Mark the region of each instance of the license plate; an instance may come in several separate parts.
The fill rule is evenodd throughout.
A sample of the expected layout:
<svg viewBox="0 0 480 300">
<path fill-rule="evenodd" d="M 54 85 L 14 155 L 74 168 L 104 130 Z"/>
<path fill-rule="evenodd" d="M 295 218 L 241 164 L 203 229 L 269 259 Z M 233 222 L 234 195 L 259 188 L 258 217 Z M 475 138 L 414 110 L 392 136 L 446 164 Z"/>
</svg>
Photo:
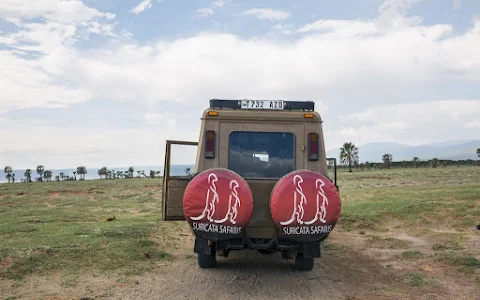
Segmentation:
<svg viewBox="0 0 480 300">
<path fill-rule="evenodd" d="M 283 101 L 278 101 L 258 100 L 242 100 L 241 103 L 241 108 L 244 109 L 283 109 L 284 105 Z"/>
</svg>

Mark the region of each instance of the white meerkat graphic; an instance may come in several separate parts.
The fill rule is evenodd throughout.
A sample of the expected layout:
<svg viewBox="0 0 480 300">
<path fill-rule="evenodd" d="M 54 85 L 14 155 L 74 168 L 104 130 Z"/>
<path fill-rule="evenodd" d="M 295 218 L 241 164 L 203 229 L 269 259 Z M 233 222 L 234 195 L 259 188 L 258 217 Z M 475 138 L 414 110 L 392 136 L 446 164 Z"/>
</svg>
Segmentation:
<svg viewBox="0 0 480 300">
<path fill-rule="evenodd" d="M 209 188 L 207 192 L 206 198 L 205 207 L 201 215 L 196 217 L 189 217 L 193 220 L 198 220 L 202 219 L 206 216 L 208 221 L 213 222 L 213 216 L 215 212 L 216 204 L 214 204 L 219 202 L 219 197 L 217 192 L 215 183 L 218 181 L 218 177 L 213 173 L 211 173 L 208 177 Z"/>
<path fill-rule="evenodd" d="M 326 206 L 328 206 L 328 200 L 322 187 L 326 184 L 320 179 L 318 179 L 315 184 L 317 189 L 316 202 L 317 209 L 315 215 L 315 216 L 311 221 L 305 222 L 305 224 L 310 225 L 314 223 L 319 219 L 322 223 L 326 223 L 326 219 L 325 221 L 327 211 Z M 320 206 L 320 198 L 322 198 L 322 203 Z"/>
<path fill-rule="evenodd" d="M 237 190 L 236 190 L 239 186 L 239 184 L 235 179 L 230 182 L 231 195 L 230 193 L 229 200 L 228 209 L 226 214 L 224 218 L 220 220 L 215 220 L 216 223 L 223 223 L 229 219 L 232 224 L 236 224 L 236 219 L 238 212 L 237 208 L 241 205 Z"/>
<path fill-rule="evenodd" d="M 218 223 L 223 223 L 229 219 L 232 224 L 236 224 L 236 220 L 238 213 L 238 208 L 241 204 L 240 198 L 238 196 L 237 188 L 239 187 L 239 183 L 235 180 L 231 180 L 229 185 L 231 192 L 229 198 L 228 209 L 226 215 L 223 219 L 219 220 L 212 219 L 216 210 L 216 206 L 220 201 L 219 196 L 217 192 L 216 183 L 218 181 L 218 177 L 212 172 L 208 177 L 209 188 L 207 192 L 205 203 L 205 207 L 201 215 L 194 217 L 190 217 L 190 219 L 195 220 L 200 220 L 207 216 L 207 221 Z"/>
<path fill-rule="evenodd" d="M 306 196 L 304 195 L 303 190 L 300 184 L 304 182 L 303 178 L 299 175 L 295 175 L 293 179 L 294 184 L 295 188 L 294 197 L 294 206 L 291 218 L 287 221 L 283 222 L 280 222 L 281 225 L 287 225 L 292 224 L 296 217 L 297 222 L 301 225 L 303 225 L 304 208 L 303 207 L 307 202 Z M 297 197 L 300 196 L 300 203 L 297 203 Z"/>
<path fill-rule="evenodd" d="M 316 201 L 316 212 L 314 218 L 311 220 L 306 222 L 303 220 L 304 214 L 304 205 L 308 203 L 306 197 L 304 194 L 302 189 L 301 184 L 304 180 L 300 175 L 296 175 L 293 180 L 295 188 L 294 195 L 294 207 L 291 218 L 287 221 L 279 223 L 282 225 L 290 225 L 296 218 L 297 222 L 301 225 L 305 224 L 310 225 L 314 223 L 319 219 L 322 223 L 326 223 L 326 216 L 327 212 L 328 200 L 323 189 L 325 184 L 323 180 L 319 179 L 316 180 L 315 185 L 317 190 Z M 297 203 L 297 197 L 300 195 L 301 198 L 300 203 Z M 322 203 L 320 205 L 320 199 L 322 199 Z"/>
</svg>

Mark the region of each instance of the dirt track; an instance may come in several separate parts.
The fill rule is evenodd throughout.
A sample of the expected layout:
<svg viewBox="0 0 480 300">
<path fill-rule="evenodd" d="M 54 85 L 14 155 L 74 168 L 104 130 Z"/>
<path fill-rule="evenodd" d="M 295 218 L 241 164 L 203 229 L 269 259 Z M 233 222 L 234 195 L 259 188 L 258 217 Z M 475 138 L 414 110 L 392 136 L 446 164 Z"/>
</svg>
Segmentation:
<svg viewBox="0 0 480 300">
<path fill-rule="evenodd" d="M 444 268 L 441 275 L 446 280 L 446 284 L 427 284 L 414 288 L 409 280 L 402 276 L 409 267 L 407 263 L 399 268 L 385 266 L 385 260 L 380 257 L 379 253 L 361 251 L 361 238 L 339 233 L 332 237 L 332 241 L 322 252 L 323 257 L 317 260 L 314 270 L 309 272 L 296 271 L 293 267 L 294 260 L 283 260 L 279 254 L 267 255 L 252 251 L 231 252 L 228 258 L 218 257 L 216 269 L 199 269 L 196 263 L 196 257 L 176 261 L 161 266 L 154 272 L 146 276 L 139 277 L 137 282 L 129 286 L 111 290 L 112 297 L 107 299 L 312 299 L 472 299 L 480 299 L 479 289 L 472 289 L 471 280 L 467 280 L 455 271 L 451 274 L 443 274 Z M 188 252 L 192 249 L 184 249 Z"/>
</svg>

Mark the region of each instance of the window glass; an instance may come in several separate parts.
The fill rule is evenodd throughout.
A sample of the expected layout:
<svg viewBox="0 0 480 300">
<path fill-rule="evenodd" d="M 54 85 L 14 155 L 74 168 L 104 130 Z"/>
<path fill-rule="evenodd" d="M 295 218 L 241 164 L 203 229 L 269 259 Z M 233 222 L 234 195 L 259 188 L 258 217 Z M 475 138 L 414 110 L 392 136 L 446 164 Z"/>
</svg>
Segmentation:
<svg viewBox="0 0 480 300">
<path fill-rule="evenodd" d="M 274 132 L 247 132 L 237 131 L 231 133 L 229 139 L 229 151 L 228 168 L 236 172 L 243 177 L 248 178 L 280 178 L 295 169 L 295 137 L 292 133 Z"/>
</svg>

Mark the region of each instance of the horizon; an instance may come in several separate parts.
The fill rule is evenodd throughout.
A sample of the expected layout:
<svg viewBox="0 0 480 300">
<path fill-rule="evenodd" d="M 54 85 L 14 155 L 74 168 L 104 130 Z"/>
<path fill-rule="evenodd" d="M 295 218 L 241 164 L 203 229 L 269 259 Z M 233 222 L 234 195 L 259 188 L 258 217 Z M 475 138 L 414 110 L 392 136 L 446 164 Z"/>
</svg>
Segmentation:
<svg viewBox="0 0 480 300">
<path fill-rule="evenodd" d="M 375 0 L 364 2 L 345 0 L 330 2 L 281 0 L 273 1 L 202 0 L 188 3 L 169 0 L 138 0 L 114 1 L 73 0 L 69 1 L 40 0 L 19 5 L 18 0 L 5 0 L 0 2 L 0 60 L 3 66 L 0 78 L 0 160 L 4 165 L 37 167 L 40 163 L 49 169 L 61 169 L 74 165 L 96 166 L 163 165 L 166 139 L 198 141 L 200 117 L 212 98 L 233 99 L 273 99 L 314 101 L 323 123 L 326 151 L 340 148 L 344 142 L 353 142 L 358 146 L 370 143 L 398 143 L 411 146 L 467 140 L 480 140 L 480 99 L 478 86 L 480 81 L 480 1 L 452 0 Z M 195 157 L 195 149 L 181 147 L 174 154 L 171 164 L 185 164 Z"/>
</svg>

